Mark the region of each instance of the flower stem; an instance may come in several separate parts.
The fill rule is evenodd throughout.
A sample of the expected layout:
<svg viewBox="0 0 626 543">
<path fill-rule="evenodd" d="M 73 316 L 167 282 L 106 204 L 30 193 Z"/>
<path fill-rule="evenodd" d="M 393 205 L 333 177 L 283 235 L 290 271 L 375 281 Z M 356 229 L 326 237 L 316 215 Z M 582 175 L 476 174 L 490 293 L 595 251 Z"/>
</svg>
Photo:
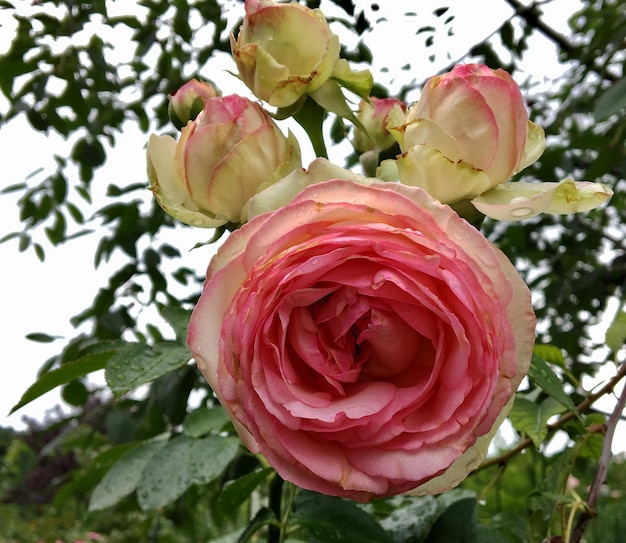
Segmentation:
<svg viewBox="0 0 626 543">
<path fill-rule="evenodd" d="M 281 519 L 282 494 L 284 481 L 278 474 L 275 474 L 269 486 L 269 506 L 274 513 L 277 519 Z M 268 532 L 267 543 L 281 543 L 283 528 L 283 522 L 277 525 L 271 524 L 268 527 Z"/>
<path fill-rule="evenodd" d="M 325 110 L 320 106 L 311 98 L 308 95 L 303 105 L 293 117 L 305 130 L 312 144 L 317 157 L 328 158 L 328 154 L 324 140 L 323 131 L 323 124 L 326 114 Z"/>
</svg>

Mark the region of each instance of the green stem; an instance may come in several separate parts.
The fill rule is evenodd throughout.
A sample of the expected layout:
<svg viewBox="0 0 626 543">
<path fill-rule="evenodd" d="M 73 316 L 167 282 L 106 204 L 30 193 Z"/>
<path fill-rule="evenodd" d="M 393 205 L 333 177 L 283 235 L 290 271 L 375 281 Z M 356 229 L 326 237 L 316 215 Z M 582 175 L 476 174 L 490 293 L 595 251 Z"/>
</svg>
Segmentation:
<svg viewBox="0 0 626 543">
<path fill-rule="evenodd" d="M 269 506 L 274 512 L 277 519 L 281 519 L 282 494 L 284 481 L 278 474 L 275 474 L 270 484 L 269 491 Z M 268 527 L 268 532 L 267 543 L 281 543 L 283 528 L 281 521 L 280 525 L 270 524 Z"/>
<path fill-rule="evenodd" d="M 297 113 L 292 116 L 305 130 L 312 144 L 317 157 L 329 158 L 324 140 L 323 131 L 323 125 L 326 115 L 326 111 L 311 98 L 308 95 L 304 103 Z"/>
<path fill-rule="evenodd" d="M 285 501 L 285 505 L 283 508 L 283 514 L 281 520 L 281 534 L 286 535 L 288 520 L 292 510 L 293 503 L 297 489 L 297 487 L 293 484 L 288 483 L 286 496 Z M 283 543 L 283 538 L 281 537 L 280 543 Z"/>
</svg>

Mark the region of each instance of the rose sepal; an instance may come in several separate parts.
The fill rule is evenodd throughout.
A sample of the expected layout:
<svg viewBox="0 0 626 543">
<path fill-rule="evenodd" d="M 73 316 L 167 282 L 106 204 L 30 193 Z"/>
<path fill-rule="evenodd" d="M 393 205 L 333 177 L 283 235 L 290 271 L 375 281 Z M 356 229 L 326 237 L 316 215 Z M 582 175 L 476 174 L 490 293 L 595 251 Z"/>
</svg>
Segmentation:
<svg viewBox="0 0 626 543">
<path fill-rule="evenodd" d="M 366 69 L 356 71 L 351 69 L 347 60 L 343 59 L 338 59 L 335 63 L 331 76 L 331 78 L 339 83 L 341 87 L 345 88 L 358 96 L 364 100 L 369 101 L 369 95 L 374 83 L 373 77 L 370 71 Z"/>
</svg>

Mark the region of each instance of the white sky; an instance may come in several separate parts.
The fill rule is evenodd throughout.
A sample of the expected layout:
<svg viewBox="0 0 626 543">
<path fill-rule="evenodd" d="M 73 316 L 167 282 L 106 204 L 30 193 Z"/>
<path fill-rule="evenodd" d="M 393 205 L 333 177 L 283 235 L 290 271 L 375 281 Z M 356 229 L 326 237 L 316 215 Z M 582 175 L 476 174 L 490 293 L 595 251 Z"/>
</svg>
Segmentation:
<svg viewBox="0 0 626 543">
<path fill-rule="evenodd" d="M 88 236 L 64 246 L 47 250 L 46 262 L 41 263 L 31 250 L 19 254 L 15 240 L 0 245 L 2 276 L 0 283 L 0 337 L 2 348 L 0 363 L 0 426 L 24 427 L 21 418 L 26 415 L 41 420 L 46 410 L 59 403 L 59 391 L 53 391 L 9 417 L 8 412 L 35 379 L 38 370 L 46 359 L 58 353 L 64 340 L 45 345 L 24 339 L 27 334 L 38 331 L 67 338 L 77 335 L 68 320 L 86 308 L 116 265 L 116 260 L 94 271 L 92 262 L 96 238 Z M 463 56 L 468 44 L 475 44 L 492 33 L 512 12 L 504 0 L 482 0 L 479 18 L 476 12 L 476 3 L 464 0 L 449 0 L 450 14 L 456 15 L 454 38 L 446 38 L 443 32 L 436 35 L 442 51 L 450 50 L 450 59 L 440 52 L 434 65 L 426 60 L 432 51 L 423 49 L 424 35 L 414 36 L 416 26 L 426 23 L 413 17 L 399 17 L 409 3 L 379 3 L 382 7 L 370 20 L 384 15 L 390 21 L 378 23 L 373 34 L 374 74 L 384 64 L 395 77 L 383 82 L 395 90 L 412 77 L 420 83 L 431 74 Z M 33 131 L 21 117 L 0 128 L 0 148 L 2 152 L 2 187 L 21 182 L 38 168 L 54 171 L 53 153 L 67 156 L 70 145 L 55 134 L 46 135 Z M 111 182 L 121 186 L 145 180 L 144 146 L 147 136 L 131 126 L 118 138 L 118 145 L 108 156 L 107 164 L 96 173 L 96 183 L 102 191 Z M 554 50 L 546 41 L 539 38 L 527 63 L 527 73 L 537 77 L 552 77 L 563 71 L 555 59 Z M 15 195 L 1 195 L 0 200 L 0 237 L 20 228 Z M 564 14 L 572 13 L 579 0 L 557 0 L 545 7 L 547 21 L 562 33 L 568 34 Z M 209 64 L 213 71 L 205 76 L 215 81 L 224 93 L 247 92 L 227 74 L 216 75 L 215 64 Z M 196 235 L 188 230 L 180 230 L 173 243 L 184 253 L 198 241 L 207 237 L 204 232 Z M 182 264 L 198 269 L 201 274 L 208 263 L 208 255 L 195 251 L 187 254 Z M 430 14 L 441 2 L 434 0 L 422 0 L 414 3 L 420 14 Z M 4 27 L 0 35 L 0 50 L 5 50 L 11 37 Z M 400 69 L 408 62 L 412 63 L 410 71 Z M 0 21 L 6 21 L 6 14 L 0 11 Z M 398 13 L 391 13 L 391 5 L 398 9 Z M 234 70 L 234 63 L 222 67 Z M 619 445 L 618 450 L 626 450 L 626 445 Z M 6 107 L 0 100 L 0 111 Z M 100 374 L 95 382 L 103 382 Z"/>
</svg>

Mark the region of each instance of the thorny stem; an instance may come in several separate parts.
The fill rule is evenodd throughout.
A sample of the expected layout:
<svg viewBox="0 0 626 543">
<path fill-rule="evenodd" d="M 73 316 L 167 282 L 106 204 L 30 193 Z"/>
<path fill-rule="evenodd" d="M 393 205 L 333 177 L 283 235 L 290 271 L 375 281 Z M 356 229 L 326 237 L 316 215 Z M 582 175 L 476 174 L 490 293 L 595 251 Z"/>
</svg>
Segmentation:
<svg viewBox="0 0 626 543">
<path fill-rule="evenodd" d="M 583 413 L 599 398 L 611 392 L 619 381 L 626 375 L 626 363 L 623 363 L 618 369 L 615 375 L 600 389 L 597 392 L 589 394 L 576 408 L 577 413 Z M 532 438 L 526 438 L 518 443 L 516 446 L 501 455 L 490 459 L 484 462 L 473 471 L 476 472 L 486 469 L 495 465 L 503 465 L 520 452 L 533 444 Z M 577 415 L 572 412 L 568 412 L 553 423 L 548 425 L 548 431 L 551 432 L 560 428 Z M 609 421 L 615 418 L 614 426 L 621 416 L 622 408 L 614 410 Z M 609 441 L 609 455 L 610 453 L 610 440 L 605 437 L 605 443 Z"/>
<path fill-rule="evenodd" d="M 588 508 L 580 515 L 571 537 L 570 543 L 579 543 L 587 524 L 595 515 L 594 510 L 602 484 L 605 482 L 609 464 L 612 454 L 611 450 L 612 442 L 617 423 L 626 405 L 626 386 L 624 386 L 614 410 L 611 415 L 606 425 L 606 431 L 596 473 L 588 494 L 587 503 Z M 624 368 L 626 364 L 623 364 L 620 369 Z"/>
</svg>

